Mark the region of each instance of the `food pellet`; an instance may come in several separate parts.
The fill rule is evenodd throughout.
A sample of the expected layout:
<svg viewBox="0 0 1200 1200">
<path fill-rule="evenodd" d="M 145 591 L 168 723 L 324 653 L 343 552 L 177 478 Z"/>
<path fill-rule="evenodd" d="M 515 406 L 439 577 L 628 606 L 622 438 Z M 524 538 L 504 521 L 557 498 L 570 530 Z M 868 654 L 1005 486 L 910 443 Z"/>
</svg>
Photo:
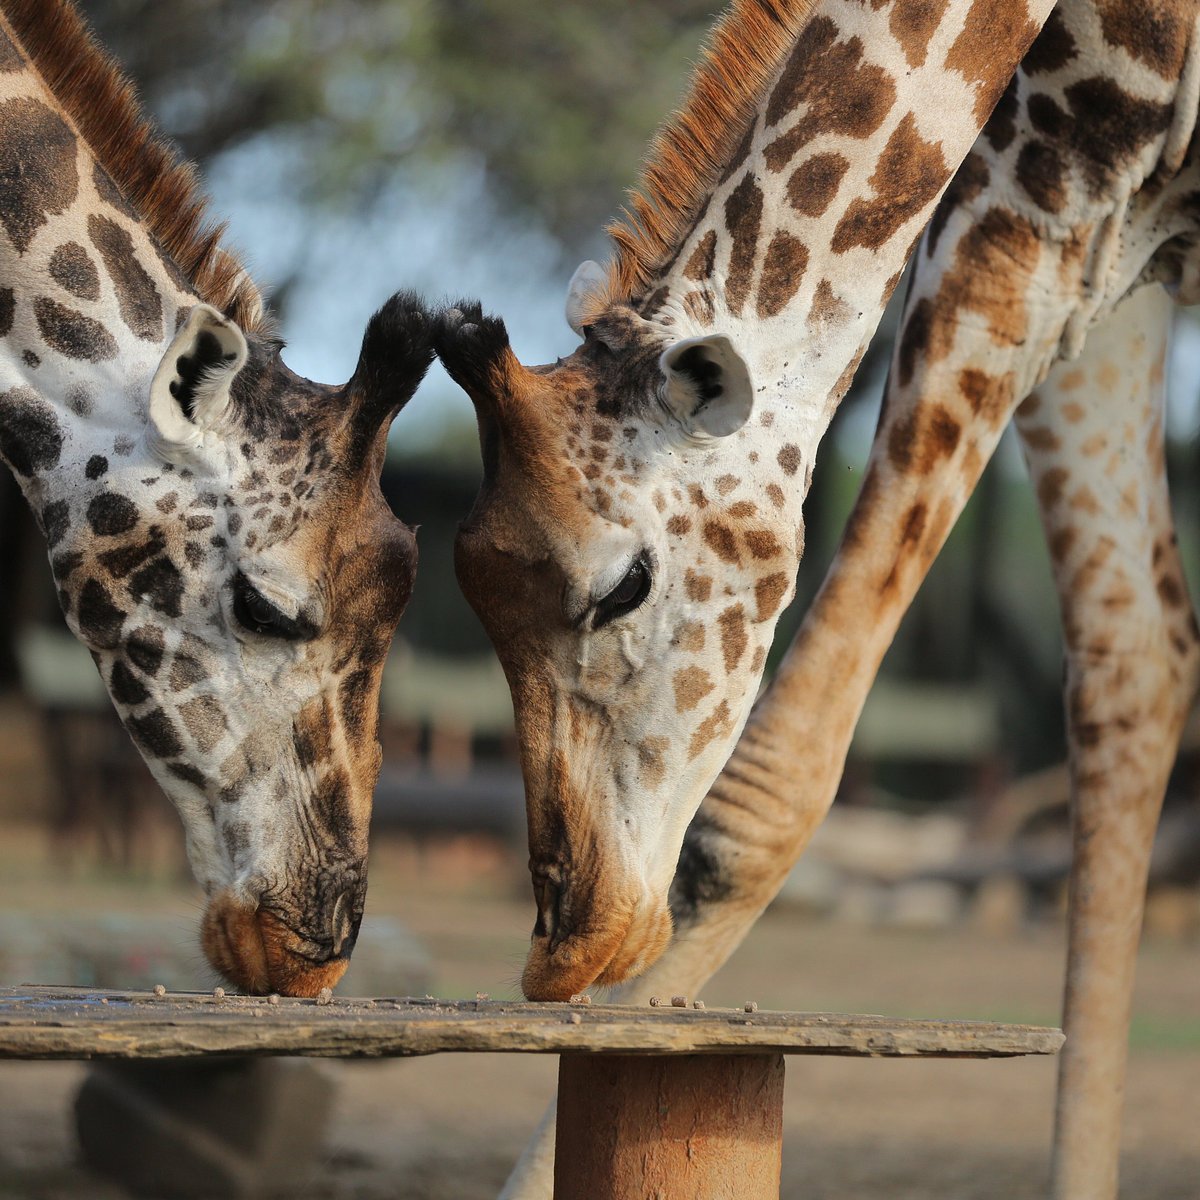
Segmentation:
<svg viewBox="0 0 1200 1200">
<path fill-rule="evenodd" d="M 673 1007 L 686 1008 L 688 1003 L 688 998 L 684 995 L 674 995 L 671 999 L 671 1004 Z"/>
<path fill-rule="evenodd" d="M 582 1020 L 581 1014 L 575 1013 L 571 1013 L 568 1018 L 570 1023 L 576 1025 L 580 1024 Z"/>
<path fill-rule="evenodd" d="M 748 1013 L 753 1013 L 758 1011 L 758 1006 L 756 1001 L 747 1001 L 744 1006 L 744 1011 Z"/>
<path fill-rule="evenodd" d="M 155 985 L 152 992 L 157 996 L 161 997 L 166 995 L 167 989 L 161 983 Z"/>
<path fill-rule="evenodd" d="M 586 1005 L 590 1005 L 591 1001 L 590 995 L 585 993 L 580 993 L 570 996 L 570 1004 Z"/>
<path fill-rule="evenodd" d="M 280 1002 L 280 998 L 278 994 L 270 994 L 267 998 L 267 1003 L 271 1005 L 278 1005 Z"/>
<path fill-rule="evenodd" d="M 661 1001 L 659 997 L 653 996 L 649 1000 L 649 1005 L 652 1007 L 657 1007 L 661 1006 Z"/>
<path fill-rule="evenodd" d="M 476 1001 L 486 1001 L 490 999 L 490 995 L 485 992 L 476 992 L 475 997 Z"/>
<path fill-rule="evenodd" d="M 705 1010 L 705 1003 L 700 1000 L 696 1000 L 692 1002 L 692 1007 L 697 1010 Z"/>
<path fill-rule="evenodd" d="M 217 999 L 223 999 L 225 996 L 225 990 L 219 986 L 213 989 L 213 996 Z"/>
<path fill-rule="evenodd" d="M 329 1005 L 333 997 L 332 990 L 327 987 L 323 987 L 318 993 L 316 997 L 316 1003 L 319 1005 Z"/>
</svg>

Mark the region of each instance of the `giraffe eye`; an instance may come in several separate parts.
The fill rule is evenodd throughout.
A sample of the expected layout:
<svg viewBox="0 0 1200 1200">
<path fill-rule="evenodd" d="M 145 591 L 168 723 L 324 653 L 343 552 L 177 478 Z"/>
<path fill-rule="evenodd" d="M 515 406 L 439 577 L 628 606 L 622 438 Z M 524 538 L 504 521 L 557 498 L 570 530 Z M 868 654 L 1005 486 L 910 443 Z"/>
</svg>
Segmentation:
<svg viewBox="0 0 1200 1200">
<path fill-rule="evenodd" d="M 298 640 L 311 634 L 304 623 L 289 617 L 253 587 L 243 574 L 239 573 L 233 582 L 233 614 L 243 628 L 258 635 L 289 640 Z"/>
<path fill-rule="evenodd" d="M 633 562 L 628 571 L 616 587 L 596 604 L 592 625 L 594 631 L 613 621 L 633 611 L 641 605 L 649 595 L 652 577 L 649 564 L 644 554 Z"/>
</svg>

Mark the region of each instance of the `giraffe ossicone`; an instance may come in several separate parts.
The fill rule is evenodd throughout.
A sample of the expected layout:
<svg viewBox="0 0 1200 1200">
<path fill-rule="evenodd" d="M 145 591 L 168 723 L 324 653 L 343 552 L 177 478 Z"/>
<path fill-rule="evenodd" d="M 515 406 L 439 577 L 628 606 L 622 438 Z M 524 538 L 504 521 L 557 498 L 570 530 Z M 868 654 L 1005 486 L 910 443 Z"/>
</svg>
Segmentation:
<svg viewBox="0 0 1200 1200">
<path fill-rule="evenodd" d="M 123 723 L 182 818 L 190 863 L 206 894 L 201 941 L 210 964 L 246 991 L 311 995 L 342 977 L 359 927 L 365 899 L 368 821 L 379 766 L 378 699 L 382 668 L 416 571 L 415 533 L 393 516 L 378 488 L 388 429 L 432 360 L 430 320 L 416 296 L 397 294 L 370 319 L 353 377 L 341 387 L 312 383 L 288 370 L 252 281 L 206 225 L 191 168 L 177 162 L 149 130 L 119 73 L 66 0 L 3 0 L 0 20 L 0 456 L 14 472 L 45 534 L 62 610 L 72 631 L 90 650 Z"/>
</svg>

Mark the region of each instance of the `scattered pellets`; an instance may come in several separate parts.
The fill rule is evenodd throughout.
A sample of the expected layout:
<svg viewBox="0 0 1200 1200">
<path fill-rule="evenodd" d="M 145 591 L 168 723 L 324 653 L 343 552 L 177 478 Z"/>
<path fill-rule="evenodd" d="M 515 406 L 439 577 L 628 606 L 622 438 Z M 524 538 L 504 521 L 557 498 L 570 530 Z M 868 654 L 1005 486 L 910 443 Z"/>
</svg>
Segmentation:
<svg viewBox="0 0 1200 1200">
<path fill-rule="evenodd" d="M 280 1002 L 280 998 L 278 994 L 270 994 L 267 998 L 267 1003 L 270 1005 L 278 1005 Z"/>
<path fill-rule="evenodd" d="M 161 997 L 166 995 L 167 990 L 165 986 L 161 984 L 156 984 L 153 989 L 154 995 Z"/>
<path fill-rule="evenodd" d="M 652 1007 L 660 1007 L 662 1003 L 660 998 L 656 996 L 652 996 L 649 1000 L 649 1005 Z"/>
<path fill-rule="evenodd" d="M 701 1000 L 696 999 L 692 1003 L 692 1007 L 697 1010 L 705 1010 L 705 1003 Z"/>
<path fill-rule="evenodd" d="M 571 1013 L 568 1018 L 569 1022 L 574 1025 L 577 1025 L 581 1023 L 582 1019 L 581 1015 L 578 1013 Z"/>
<path fill-rule="evenodd" d="M 744 1011 L 748 1013 L 753 1013 L 758 1011 L 758 1006 L 756 1001 L 747 1001 L 744 1006 Z"/>
<path fill-rule="evenodd" d="M 213 997 L 219 1000 L 225 998 L 225 991 L 222 987 L 218 986 L 213 989 Z"/>
<path fill-rule="evenodd" d="M 324 1006 L 328 1005 L 332 1002 L 333 996 L 332 990 L 327 987 L 323 987 L 318 993 L 316 997 L 316 1004 Z"/>
<path fill-rule="evenodd" d="M 579 1005 L 590 1005 L 591 1001 L 590 995 L 585 993 L 577 993 L 570 997 L 569 1003 Z"/>
<path fill-rule="evenodd" d="M 673 995 L 671 999 L 671 1007 L 686 1008 L 688 1004 L 688 998 L 684 995 Z"/>
</svg>

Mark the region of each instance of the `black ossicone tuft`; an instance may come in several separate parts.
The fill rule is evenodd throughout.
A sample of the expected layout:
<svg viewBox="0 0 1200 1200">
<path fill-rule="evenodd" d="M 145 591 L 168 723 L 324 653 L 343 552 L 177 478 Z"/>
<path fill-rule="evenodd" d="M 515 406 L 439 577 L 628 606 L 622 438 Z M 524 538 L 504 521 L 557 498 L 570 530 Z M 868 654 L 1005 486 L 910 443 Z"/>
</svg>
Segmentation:
<svg viewBox="0 0 1200 1200">
<path fill-rule="evenodd" d="M 350 384 L 351 392 L 358 406 L 358 420 L 372 434 L 385 420 L 389 423 L 415 392 L 433 359 L 433 322 L 422 301 L 414 292 L 397 292 L 373 315 L 367 325 L 357 366 Z"/>
<path fill-rule="evenodd" d="M 435 319 L 434 347 L 449 375 L 475 399 L 490 395 L 495 387 L 494 369 L 509 351 L 509 340 L 505 324 L 501 318 L 484 314 L 479 301 L 461 301 L 455 305 L 439 312 Z"/>
</svg>

